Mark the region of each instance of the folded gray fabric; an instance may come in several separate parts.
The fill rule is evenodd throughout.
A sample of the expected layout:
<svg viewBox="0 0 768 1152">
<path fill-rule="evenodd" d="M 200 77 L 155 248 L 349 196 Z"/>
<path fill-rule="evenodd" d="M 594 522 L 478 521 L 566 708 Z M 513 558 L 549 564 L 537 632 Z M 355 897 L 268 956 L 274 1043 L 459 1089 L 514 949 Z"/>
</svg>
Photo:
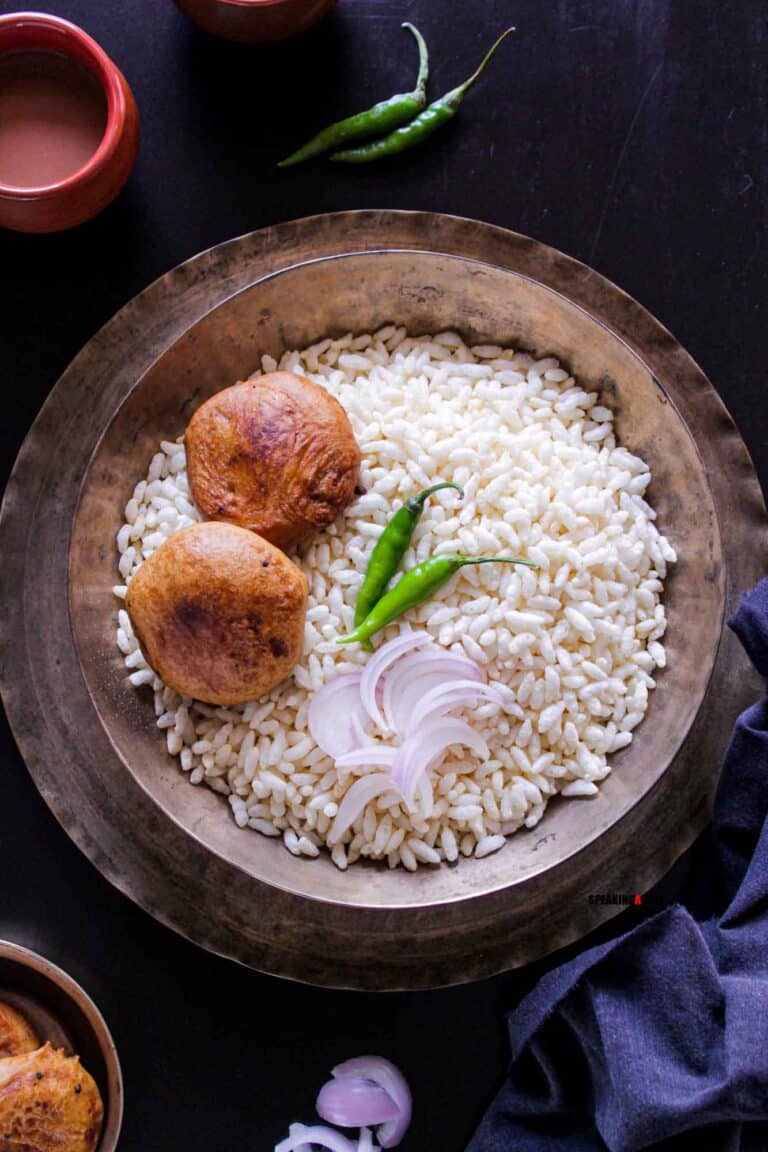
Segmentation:
<svg viewBox="0 0 768 1152">
<path fill-rule="evenodd" d="M 768 1151 L 768 702 L 764 699 L 742 714 L 735 728 L 720 778 L 713 822 L 690 885 L 680 903 L 657 914 L 625 934 L 589 950 L 545 976 L 508 1019 L 513 1056 L 508 1078 L 469 1146 L 468 1152 L 630 1152 L 650 1148 L 673 1152 L 748 1152 Z M 745 598 L 731 623 L 756 667 L 765 674 L 768 669 L 768 579 Z"/>
</svg>

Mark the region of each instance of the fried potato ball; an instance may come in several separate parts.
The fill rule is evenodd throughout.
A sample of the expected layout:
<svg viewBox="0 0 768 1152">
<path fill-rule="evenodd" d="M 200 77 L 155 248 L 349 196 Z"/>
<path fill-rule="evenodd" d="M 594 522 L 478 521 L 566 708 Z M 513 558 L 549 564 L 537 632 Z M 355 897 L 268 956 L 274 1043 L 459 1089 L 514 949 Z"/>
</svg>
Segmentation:
<svg viewBox="0 0 768 1152">
<path fill-rule="evenodd" d="M 126 605 L 137 639 L 149 663 L 165 683 L 183 695 L 223 707 L 259 698 L 289 676 L 302 654 L 308 585 L 305 575 L 277 548 L 258 535 L 234 525 L 206 521 L 185 528 L 169 537 L 139 568 L 128 586 Z"/>
<path fill-rule="evenodd" d="M 185 437 L 189 483 L 196 504 L 205 517 L 249 528 L 282 549 L 292 549 L 316 531 L 330 524 L 353 499 L 362 457 L 344 408 L 323 388 L 291 372 L 278 371 L 223 389 L 201 405 L 190 420 Z"/>
</svg>

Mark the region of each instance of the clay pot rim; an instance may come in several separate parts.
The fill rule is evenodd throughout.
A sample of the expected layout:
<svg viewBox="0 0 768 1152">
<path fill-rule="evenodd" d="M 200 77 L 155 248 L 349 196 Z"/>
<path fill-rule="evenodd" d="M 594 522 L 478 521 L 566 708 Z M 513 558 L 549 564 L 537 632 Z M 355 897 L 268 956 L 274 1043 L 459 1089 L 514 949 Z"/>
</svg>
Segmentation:
<svg viewBox="0 0 768 1152">
<path fill-rule="evenodd" d="M 47 185 L 21 187 L 0 183 L 0 195 L 5 198 L 20 200 L 39 200 L 57 196 L 86 182 L 94 175 L 108 167 L 118 147 L 127 116 L 126 101 L 119 70 L 101 46 L 81 28 L 69 21 L 51 14 L 35 12 L 19 12 L 0 16 L 0 37 L 5 29 L 52 31 L 59 35 L 61 54 L 82 63 L 80 55 L 66 49 L 77 45 L 87 58 L 87 65 L 100 83 L 106 103 L 106 127 L 99 146 L 86 164 L 64 179 Z M 0 49 L 0 56 L 22 51 L 56 52 L 43 36 L 39 49 L 31 43 L 20 43 L 18 47 L 11 45 Z"/>
<path fill-rule="evenodd" d="M 297 0 L 214 0 L 217 4 L 224 7 L 245 8 L 270 7 L 277 7 L 294 3 Z"/>
</svg>

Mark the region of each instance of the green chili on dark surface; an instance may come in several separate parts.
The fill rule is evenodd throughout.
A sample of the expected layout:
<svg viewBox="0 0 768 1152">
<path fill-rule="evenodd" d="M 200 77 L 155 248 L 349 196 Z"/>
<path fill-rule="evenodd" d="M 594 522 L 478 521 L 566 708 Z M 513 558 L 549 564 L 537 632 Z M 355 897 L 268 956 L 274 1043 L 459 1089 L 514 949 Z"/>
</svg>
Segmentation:
<svg viewBox="0 0 768 1152">
<path fill-rule="evenodd" d="M 392 517 L 376 543 L 367 566 L 366 575 L 357 597 L 354 623 L 356 627 L 364 621 L 381 597 L 398 568 L 411 540 L 414 531 L 423 512 L 426 501 L 433 493 L 445 489 L 455 489 L 463 498 L 463 491 L 459 485 L 452 482 L 440 482 L 409 498 Z"/>
<path fill-rule="evenodd" d="M 339 639 L 338 643 L 366 642 L 376 633 L 410 609 L 422 603 L 441 587 L 463 566 L 490 563 L 512 563 L 535 568 L 539 566 L 531 561 L 517 557 L 466 557 L 454 555 L 437 555 L 406 571 L 394 587 L 384 594 L 362 623 L 346 636 Z"/>
<path fill-rule="evenodd" d="M 369 109 L 330 125 L 321 131 L 300 148 L 277 165 L 282 168 L 296 165 L 321 154 L 364 139 L 390 132 L 411 120 L 426 106 L 426 90 L 429 68 L 428 50 L 422 35 L 415 26 L 405 22 L 402 27 L 408 29 L 416 39 L 419 52 L 419 69 L 415 88 L 410 92 L 398 94 L 376 104 Z"/>
<path fill-rule="evenodd" d="M 491 58 L 501 44 L 516 28 L 510 27 L 500 36 L 471 77 L 462 84 L 431 104 L 408 123 L 377 140 L 359 147 L 336 152 L 330 157 L 331 161 L 352 164 L 363 164 L 400 153 L 420 144 L 453 118 L 468 90 L 477 82 Z"/>
</svg>

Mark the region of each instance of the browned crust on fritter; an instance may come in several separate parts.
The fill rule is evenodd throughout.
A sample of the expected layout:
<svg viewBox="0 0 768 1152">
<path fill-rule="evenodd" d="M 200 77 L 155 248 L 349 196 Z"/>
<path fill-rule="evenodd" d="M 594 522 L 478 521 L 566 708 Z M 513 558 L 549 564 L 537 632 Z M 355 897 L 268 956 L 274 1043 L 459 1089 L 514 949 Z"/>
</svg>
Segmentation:
<svg viewBox="0 0 768 1152">
<path fill-rule="evenodd" d="M 47 1043 L 35 1051 L 0 1060 L 0 1152 L 95 1152 L 101 1131 L 104 1110 L 98 1087 L 77 1056 L 67 1056 Z"/>
<path fill-rule="evenodd" d="M 293 373 L 280 371 L 229 387 L 211 397 L 193 415 L 185 435 L 189 482 L 195 503 L 205 516 L 251 529 L 281 548 L 291 549 L 317 530 L 330 524 L 353 499 L 361 457 L 346 411 L 323 387 Z"/>
<path fill-rule="evenodd" d="M 207 522 L 186 527 L 166 540 L 137 571 L 128 588 L 126 605 L 135 633 L 146 658 L 164 682 L 182 695 L 223 706 L 259 698 L 289 676 L 302 654 L 308 585 L 306 577 L 281 551 L 258 535 L 233 525 Z"/>
<path fill-rule="evenodd" d="M 26 1019 L 15 1009 L 7 1003 L 0 1001 L 0 1059 L 24 1054 L 40 1047 L 40 1040 Z"/>
</svg>

